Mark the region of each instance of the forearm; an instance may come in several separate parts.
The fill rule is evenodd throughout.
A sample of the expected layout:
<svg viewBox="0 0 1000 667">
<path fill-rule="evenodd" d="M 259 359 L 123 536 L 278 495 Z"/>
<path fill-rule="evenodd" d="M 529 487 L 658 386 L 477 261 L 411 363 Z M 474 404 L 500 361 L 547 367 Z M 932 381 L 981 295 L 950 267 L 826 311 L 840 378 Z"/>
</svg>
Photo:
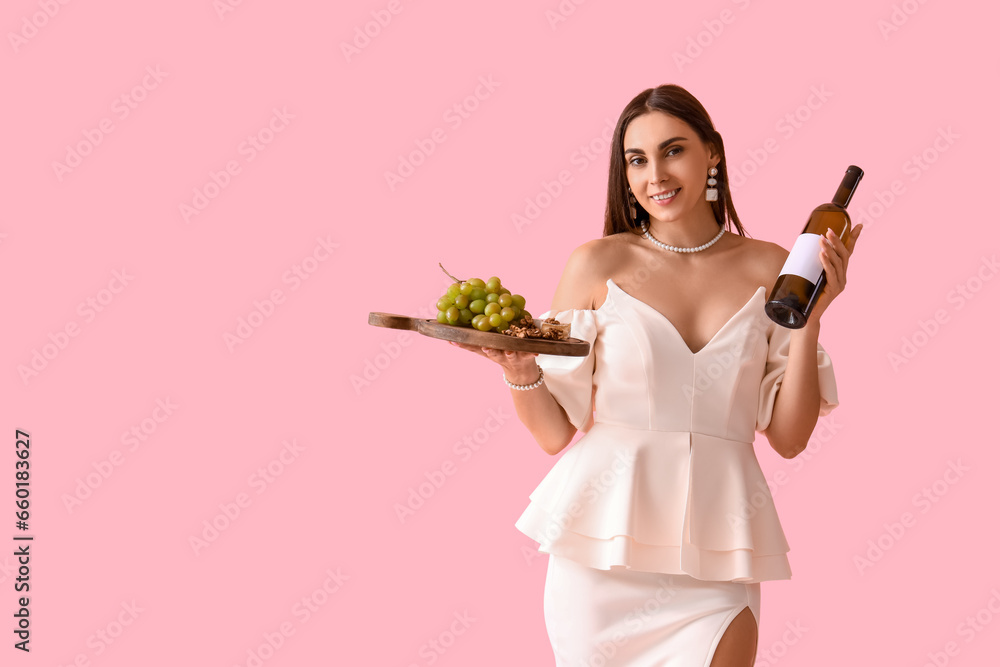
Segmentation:
<svg viewBox="0 0 1000 667">
<path fill-rule="evenodd" d="M 793 458 L 805 449 L 816 425 L 819 415 L 820 399 L 817 354 L 820 325 L 818 318 L 809 321 L 805 327 L 792 331 L 787 366 L 776 396 L 770 423 L 764 432 L 773 449 L 786 458 Z"/>
<path fill-rule="evenodd" d="M 518 417 L 546 453 L 553 455 L 557 454 L 569 444 L 576 432 L 576 428 L 570 422 L 564 410 L 556 401 L 543 382 L 540 386 L 529 390 L 510 390 L 515 410 Z M 507 376 L 511 383 L 522 385 L 532 384 L 539 378 L 537 369 L 525 371 L 523 375 Z"/>
</svg>

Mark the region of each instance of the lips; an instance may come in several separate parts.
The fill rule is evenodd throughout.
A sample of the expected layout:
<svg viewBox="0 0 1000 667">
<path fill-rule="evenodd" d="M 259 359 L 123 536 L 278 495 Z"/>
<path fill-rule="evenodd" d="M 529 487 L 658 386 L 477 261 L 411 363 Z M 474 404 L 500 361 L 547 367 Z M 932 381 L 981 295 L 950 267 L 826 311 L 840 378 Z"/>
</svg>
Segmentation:
<svg viewBox="0 0 1000 667">
<path fill-rule="evenodd" d="M 681 188 L 679 187 L 669 191 L 665 191 L 649 196 L 655 202 L 664 202 L 672 200 L 677 194 Z"/>
</svg>

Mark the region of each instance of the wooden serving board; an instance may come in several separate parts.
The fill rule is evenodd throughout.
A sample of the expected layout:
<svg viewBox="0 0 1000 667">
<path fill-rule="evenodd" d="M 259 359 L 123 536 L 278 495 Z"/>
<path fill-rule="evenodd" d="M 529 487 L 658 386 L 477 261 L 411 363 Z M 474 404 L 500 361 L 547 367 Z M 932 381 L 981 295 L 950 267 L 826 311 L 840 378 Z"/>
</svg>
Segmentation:
<svg viewBox="0 0 1000 667">
<path fill-rule="evenodd" d="M 421 334 L 429 337 L 489 348 L 572 357 L 585 356 L 590 352 L 590 342 L 571 337 L 565 340 L 557 341 L 546 339 L 519 338 L 496 332 L 482 332 L 470 327 L 439 323 L 435 320 L 417 318 L 381 312 L 370 312 L 368 323 L 373 326 L 416 331 Z M 535 318 L 536 327 L 541 323 Z"/>
</svg>

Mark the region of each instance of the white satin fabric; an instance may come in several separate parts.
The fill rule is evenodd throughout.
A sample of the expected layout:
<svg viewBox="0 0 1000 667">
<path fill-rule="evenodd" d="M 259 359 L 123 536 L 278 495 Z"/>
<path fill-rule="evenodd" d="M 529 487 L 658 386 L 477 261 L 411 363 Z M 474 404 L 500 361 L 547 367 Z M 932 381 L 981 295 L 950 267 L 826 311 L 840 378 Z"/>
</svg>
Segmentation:
<svg viewBox="0 0 1000 667">
<path fill-rule="evenodd" d="M 747 583 L 790 578 L 789 548 L 753 447 L 755 432 L 767 428 L 788 360 L 791 331 L 770 321 L 763 309 L 767 293 L 763 285 L 702 349 L 693 353 L 667 318 L 647 304 L 626 293 L 609 278 L 607 298 L 599 309 L 574 309 L 541 315 L 572 323 L 572 336 L 592 343 L 587 357 L 537 356 L 548 389 L 578 430 L 586 427 L 593 413 L 594 426 L 563 454 L 534 491 L 515 527 L 539 543 L 539 549 L 603 571 L 618 566 L 643 572 L 687 575 L 698 580 Z M 822 415 L 828 414 L 839 404 L 831 359 L 820 345 L 817 350 Z"/>
</svg>

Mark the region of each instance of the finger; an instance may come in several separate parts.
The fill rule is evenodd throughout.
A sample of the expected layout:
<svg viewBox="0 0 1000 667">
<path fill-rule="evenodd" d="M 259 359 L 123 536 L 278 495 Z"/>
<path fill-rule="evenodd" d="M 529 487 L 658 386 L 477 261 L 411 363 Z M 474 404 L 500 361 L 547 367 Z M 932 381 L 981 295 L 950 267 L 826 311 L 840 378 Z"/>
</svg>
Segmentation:
<svg viewBox="0 0 1000 667">
<path fill-rule="evenodd" d="M 524 367 L 530 363 L 531 356 L 517 351 L 507 350 L 503 352 L 502 358 L 497 360 L 504 368 L 513 371 Z"/>
<path fill-rule="evenodd" d="M 524 363 L 536 356 L 535 354 L 531 353 L 516 351 L 509 351 L 504 351 L 504 356 L 507 361 L 515 364 Z"/>
<path fill-rule="evenodd" d="M 481 347 L 473 346 L 453 341 L 449 341 L 449 344 L 469 351 L 474 353 L 480 356 L 486 357 Z"/>
<path fill-rule="evenodd" d="M 835 244 L 835 259 L 839 265 L 842 277 L 846 274 L 847 267 L 851 252 L 844 243 L 841 242 L 838 238 Z"/>
<path fill-rule="evenodd" d="M 448 341 L 449 344 L 475 353 L 486 358 L 498 361 L 502 359 L 519 360 L 521 355 L 537 357 L 538 353 L 521 352 L 501 350 L 497 348 L 487 348 L 481 346 L 471 345 L 455 341 Z M 495 355 L 491 356 L 492 352 L 503 353 L 498 356 Z"/>
<path fill-rule="evenodd" d="M 502 365 L 511 360 L 511 356 L 508 356 L 507 351 L 496 348 L 481 348 L 485 357 Z"/>
<path fill-rule="evenodd" d="M 832 229 L 828 229 L 827 233 L 823 237 L 829 245 L 834 250 L 839 254 L 843 252 L 846 253 L 847 248 L 836 233 L 834 233 Z"/>
<path fill-rule="evenodd" d="M 854 229 L 846 242 L 850 244 L 849 246 L 839 240 L 839 236 L 835 241 L 834 245 L 840 264 L 841 274 L 844 284 L 846 284 L 846 274 L 850 257 L 854 243 L 857 237 Z"/>
<path fill-rule="evenodd" d="M 823 246 L 831 259 L 842 265 L 846 263 L 846 259 L 850 256 L 846 247 L 836 235 L 827 234 L 824 238 Z"/>
<path fill-rule="evenodd" d="M 825 248 L 821 254 L 821 262 L 827 275 L 827 281 L 831 286 L 832 291 L 836 293 L 840 291 L 844 282 L 844 275 L 839 256 L 828 248 Z"/>
<path fill-rule="evenodd" d="M 863 224 L 857 226 L 853 229 L 851 234 L 846 245 L 849 253 L 853 253 L 853 250 L 856 244 L 857 240 L 860 235 L 863 225 Z"/>
</svg>

